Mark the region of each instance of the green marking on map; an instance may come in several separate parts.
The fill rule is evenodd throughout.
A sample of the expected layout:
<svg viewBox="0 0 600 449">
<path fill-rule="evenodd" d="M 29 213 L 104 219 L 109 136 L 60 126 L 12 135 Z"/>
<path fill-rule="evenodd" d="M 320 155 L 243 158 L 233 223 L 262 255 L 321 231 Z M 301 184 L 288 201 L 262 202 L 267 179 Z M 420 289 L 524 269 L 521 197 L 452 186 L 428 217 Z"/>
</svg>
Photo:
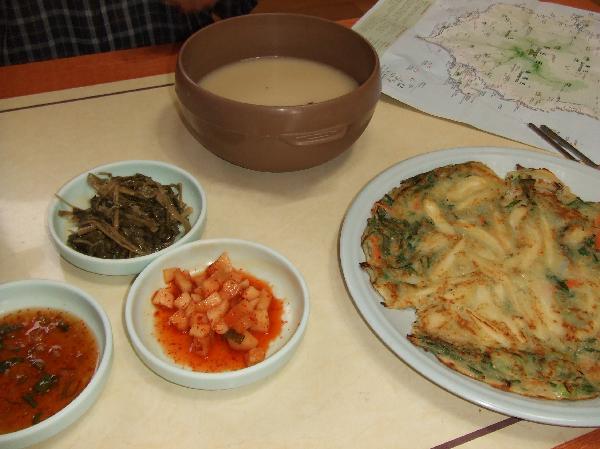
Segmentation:
<svg viewBox="0 0 600 449">
<path fill-rule="evenodd" d="M 558 76 L 553 75 L 552 71 L 548 68 L 549 64 L 536 57 L 539 52 L 536 48 L 552 48 L 555 50 L 561 50 L 562 46 L 558 45 L 552 47 L 537 45 L 532 48 L 521 47 L 514 45 L 509 50 L 512 54 L 508 61 L 517 60 L 529 76 L 530 79 L 535 76 L 535 81 L 559 90 L 564 91 L 583 89 L 588 86 L 584 81 L 575 79 L 564 79 Z"/>
<path fill-rule="evenodd" d="M 535 110 L 548 111 L 565 110 L 584 114 L 600 120 L 600 104 L 597 94 L 600 90 L 600 55 L 592 50 L 600 47 L 597 18 L 591 16 L 563 15 L 544 15 L 523 6 L 507 4 L 494 4 L 485 10 L 470 13 L 443 27 L 434 35 L 421 38 L 439 46 L 451 55 L 452 61 L 449 67 L 450 78 L 464 95 L 479 95 L 490 89 L 504 98 Z"/>
</svg>

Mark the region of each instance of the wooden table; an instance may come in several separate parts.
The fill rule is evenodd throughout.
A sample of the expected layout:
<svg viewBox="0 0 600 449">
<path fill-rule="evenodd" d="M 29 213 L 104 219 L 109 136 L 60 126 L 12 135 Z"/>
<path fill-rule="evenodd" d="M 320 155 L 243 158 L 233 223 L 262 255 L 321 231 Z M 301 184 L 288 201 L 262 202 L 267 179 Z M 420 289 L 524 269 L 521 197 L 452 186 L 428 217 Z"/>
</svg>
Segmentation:
<svg viewBox="0 0 600 449">
<path fill-rule="evenodd" d="M 0 169 L 0 282 L 37 277 L 62 280 L 83 288 L 99 300 L 111 319 L 115 340 L 115 360 L 108 383 L 98 402 L 78 423 L 38 447 L 138 448 L 187 447 L 235 448 L 386 447 L 514 447 L 547 448 L 563 443 L 560 448 L 579 448 L 600 446 L 600 431 L 535 424 L 491 412 L 452 395 L 420 376 L 384 347 L 359 316 L 344 287 L 337 261 L 338 229 L 347 207 L 363 184 L 384 169 L 407 157 L 447 147 L 470 146 L 528 147 L 460 124 L 426 115 L 389 99 L 382 99 L 366 132 L 350 151 L 325 165 L 301 172 L 282 174 L 257 173 L 230 165 L 201 147 L 186 130 L 177 115 L 172 70 L 177 46 L 165 46 L 0 68 L 0 141 L 3 162 Z M 304 274 L 311 293 L 312 313 L 306 337 L 291 362 L 273 377 L 248 387 L 222 392 L 195 391 L 171 384 L 153 374 L 133 353 L 122 324 L 122 306 L 133 276 L 102 276 L 84 272 L 62 260 L 54 250 L 46 233 L 45 212 L 52 194 L 68 179 L 94 166 L 121 159 L 155 159 L 173 163 L 190 171 L 206 189 L 209 201 L 208 222 L 203 238 L 231 237 L 259 241 L 285 254 Z"/>
</svg>

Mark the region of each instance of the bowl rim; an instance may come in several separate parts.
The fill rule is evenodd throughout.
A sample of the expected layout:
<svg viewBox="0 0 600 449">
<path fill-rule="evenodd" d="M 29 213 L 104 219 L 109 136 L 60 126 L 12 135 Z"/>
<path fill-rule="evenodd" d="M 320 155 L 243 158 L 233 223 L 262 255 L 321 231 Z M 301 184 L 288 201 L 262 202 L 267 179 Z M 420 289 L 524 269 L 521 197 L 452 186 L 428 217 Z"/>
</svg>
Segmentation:
<svg viewBox="0 0 600 449">
<path fill-rule="evenodd" d="M 253 14 L 232 17 L 222 21 L 214 22 L 196 31 L 185 40 L 178 52 L 176 66 L 176 72 L 182 76 L 188 86 L 198 93 L 205 96 L 212 101 L 222 101 L 226 104 L 252 108 L 257 111 L 266 111 L 278 113 L 285 113 L 290 110 L 305 109 L 317 109 L 321 107 L 326 107 L 333 102 L 348 99 L 361 94 L 373 81 L 374 77 L 380 78 L 380 63 L 378 53 L 369 41 L 351 28 L 330 20 L 315 16 L 293 13 L 257 13 Z M 354 35 L 365 44 L 370 50 L 373 61 L 373 67 L 368 77 L 350 92 L 327 100 L 309 104 L 289 105 L 264 105 L 242 102 L 223 97 L 201 87 L 198 82 L 193 80 L 184 69 L 181 56 L 186 50 L 195 36 L 212 28 L 220 26 L 227 22 L 247 20 L 258 20 L 266 16 L 273 17 L 296 17 L 326 24 Z"/>
<path fill-rule="evenodd" d="M 97 271 L 88 270 L 73 262 L 67 261 L 81 269 L 103 275 L 106 269 L 117 266 L 130 267 L 137 265 L 145 265 L 173 247 L 179 246 L 192 240 L 197 231 L 203 227 L 206 220 L 207 210 L 207 201 L 206 194 L 202 186 L 192 174 L 177 166 L 163 161 L 137 159 L 135 160 L 121 160 L 93 167 L 75 176 L 66 182 L 58 189 L 49 203 L 46 216 L 47 224 L 51 238 L 56 246 L 62 258 L 62 252 L 67 253 L 72 259 L 76 259 L 86 266 L 94 264 L 100 267 Z M 166 168 L 187 179 L 195 188 L 201 199 L 202 206 L 197 219 L 191 226 L 190 230 L 184 234 L 171 245 L 158 251 L 142 256 L 125 259 L 106 259 L 90 256 L 79 252 L 68 246 L 59 235 L 53 222 L 61 201 L 55 196 L 86 179 L 88 174 L 108 170 L 115 167 L 138 165 L 143 166 L 137 172 L 142 174 L 144 166 L 150 166 Z"/>
<path fill-rule="evenodd" d="M 23 447 L 42 441 L 60 432 L 75 422 L 96 402 L 97 398 L 90 397 L 101 390 L 109 374 L 113 355 L 113 340 L 112 327 L 107 314 L 96 300 L 89 294 L 80 288 L 61 281 L 45 279 L 27 279 L 0 283 L 0 295 L 3 290 L 13 288 L 22 289 L 34 286 L 43 286 L 59 290 L 67 290 L 76 295 L 93 309 L 101 324 L 101 329 L 104 334 L 104 346 L 97 340 L 99 351 L 103 352 L 99 358 L 96 368 L 89 382 L 79 394 L 69 403 L 55 414 L 35 425 L 7 434 L 0 434 L 0 446 L 7 444 L 21 444 L 18 440 L 30 440 L 22 442 Z M 89 326 L 88 320 L 68 310 L 56 308 L 59 310 L 63 310 L 74 315 L 83 321 Z M 67 421 L 62 427 L 61 424 L 63 420 Z"/>
<path fill-rule="evenodd" d="M 284 256 L 278 252 L 260 243 L 236 238 L 216 238 L 196 241 L 185 244 L 175 248 L 151 262 L 136 278 L 131 287 L 125 300 L 124 323 L 132 345 L 140 357 L 150 369 L 160 376 L 171 382 L 182 384 L 157 372 L 153 367 L 158 367 L 161 372 L 167 372 L 171 376 L 184 378 L 188 381 L 212 381 L 216 380 L 229 381 L 239 379 L 259 373 L 267 369 L 270 365 L 278 366 L 278 362 L 286 357 L 287 353 L 295 348 L 305 332 L 309 316 L 309 292 L 306 282 L 298 269 Z M 195 371 L 181 367 L 173 362 L 167 362 L 157 357 L 142 342 L 133 323 L 133 305 L 137 300 L 142 300 L 137 293 L 149 272 L 161 264 L 165 258 L 199 247 L 226 244 L 248 246 L 268 254 L 286 267 L 293 275 L 300 287 L 302 299 L 303 311 L 299 322 L 288 341 L 276 352 L 257 364 L 236 370 L 213 373 L 209 372 Z"/>
</svg>

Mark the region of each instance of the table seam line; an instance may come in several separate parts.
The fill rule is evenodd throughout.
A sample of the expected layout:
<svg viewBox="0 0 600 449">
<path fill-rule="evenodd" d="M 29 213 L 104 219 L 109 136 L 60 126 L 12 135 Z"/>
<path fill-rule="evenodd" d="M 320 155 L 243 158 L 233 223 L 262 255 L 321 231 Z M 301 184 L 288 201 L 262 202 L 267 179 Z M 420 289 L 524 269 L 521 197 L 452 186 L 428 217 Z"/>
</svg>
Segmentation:
<svg viewBox="0 0 600 449">
<path fill-rule="evenodd" d="M 24 110 L 50 106 L 93 99 L 124 94 L 137 92 L 161 88 L 173 86 L 174 82 L 159 85 L 149 86 L 138 88 L 93 95 L 49 102 L 30 105 L 0 110 L 0 114 Z"/>
<path fill-rule="evenodd" d="M 519 419 L 521 418 L 511 417 L 476 430 L 453 439 L 432 447 L 431 449 L 451 449 L 500 430 L 523 420 Z"/>
</svg>

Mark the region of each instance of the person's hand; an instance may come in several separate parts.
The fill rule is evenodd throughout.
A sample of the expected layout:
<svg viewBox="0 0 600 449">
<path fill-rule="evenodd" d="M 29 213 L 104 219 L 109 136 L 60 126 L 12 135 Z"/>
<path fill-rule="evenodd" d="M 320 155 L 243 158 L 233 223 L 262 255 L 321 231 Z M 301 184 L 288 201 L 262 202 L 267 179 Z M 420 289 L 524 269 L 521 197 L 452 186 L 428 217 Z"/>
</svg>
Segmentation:
<svg viewBox="0 0 600 449">
<path fill-rule="evenodd" d="M 198 11 L 204 9 L 208 9 L 214 6 L 217 0 L 163 0 L 168 4 L 178 7 L 184 12 L 188 13 L 189 12 Z"/>
</svg>

